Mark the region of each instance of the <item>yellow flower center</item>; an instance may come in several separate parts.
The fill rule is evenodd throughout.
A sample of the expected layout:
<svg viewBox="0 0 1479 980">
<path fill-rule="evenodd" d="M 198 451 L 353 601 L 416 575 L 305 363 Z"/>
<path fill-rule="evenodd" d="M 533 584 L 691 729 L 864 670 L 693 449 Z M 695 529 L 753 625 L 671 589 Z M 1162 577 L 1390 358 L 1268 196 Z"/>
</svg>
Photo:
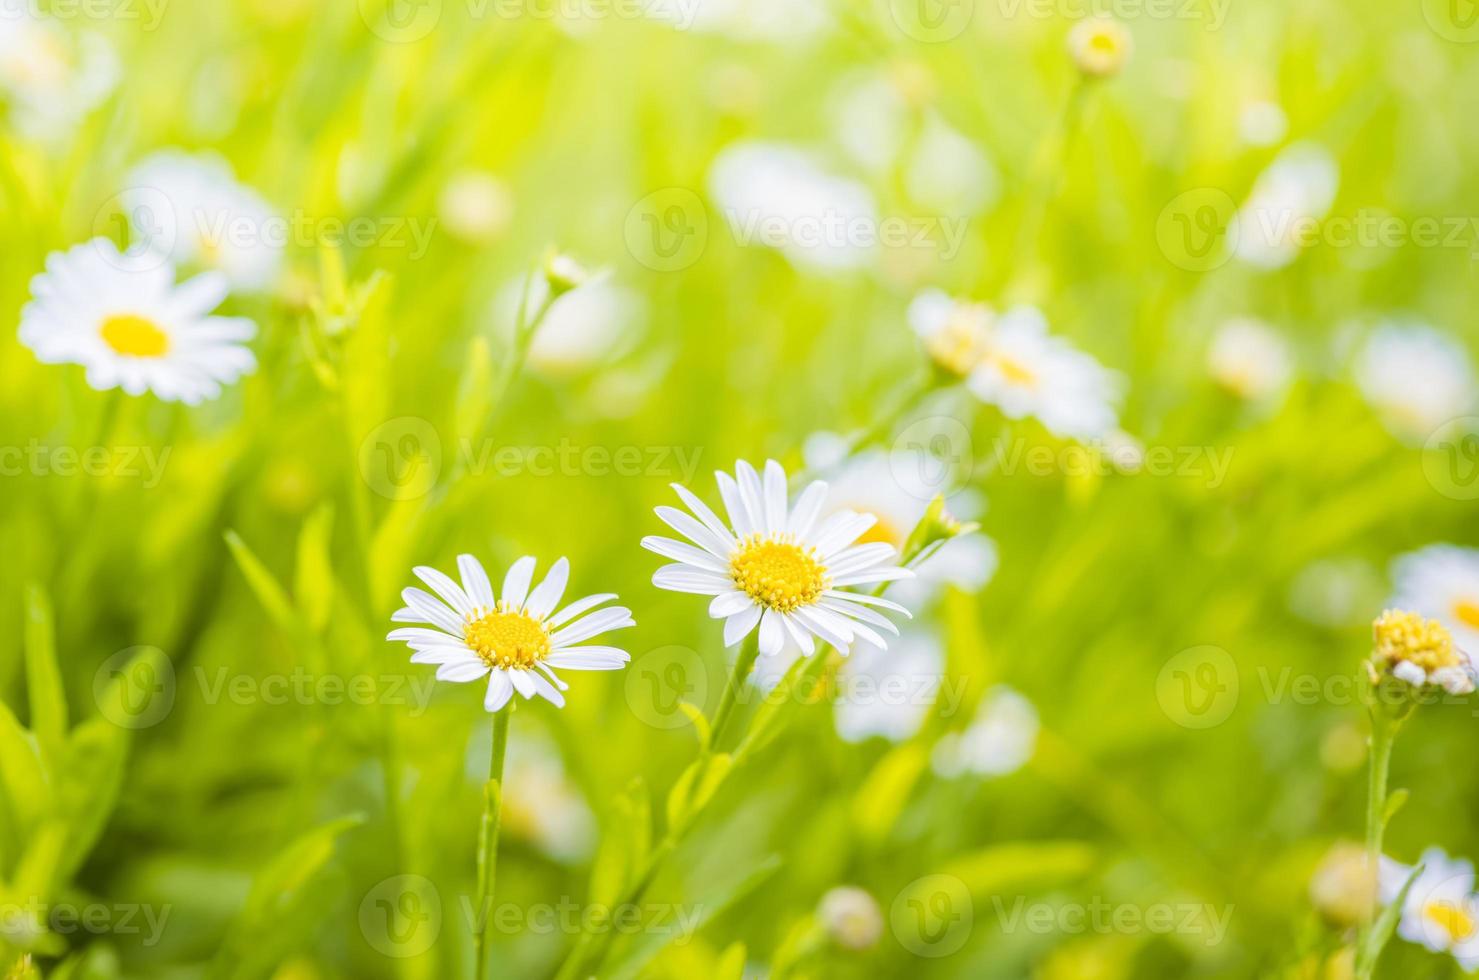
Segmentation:
<svg viewBox="0 0 1479 980">
<path fill-rule="evenodd" d="M 103 321 L 100 330 L 102 338 L 111 348 L 121 355 L 137 357 L 160 357 L 167 353 L 170 347 L 169 336 L 152 320 L 133 314 L 118 314 L 106 317 Z"/>
<path fill-rule="evenodd" d="M 1035 387 L 1038 381 L 1038 376 L 1029 366 L 1008 356 L 997 354 L 994 358 L 995 363 L 1005 380 L 1010 384 L 1023 387 Z"/>
<path fill-rule="evenodd" d="M 1415 613 L 1399 610 L 1387 610 L 1374 622 L 1373 627 L 1376 655 L 1391 666 L 1407 660 L 1429 672 L 1442 667 L 1458 665 L 1463 662 L 1454 648 L 1451 634 L 1436 620 L 1427 620 Z"/>
<path fill-rule="evenodd" d="M 1453 610 L 1453 615 L 1456 620 L 1466 626 L 1475 629 L 1479 629 L 1479 601 L 1464 599 L 1455 603 Z"/>
<path fill-rule="evenodd" d="M 1426 918 L 1445 931 L 1452 943 L 1462 942 L 1476 934 L 1476 922 L 1470 911 L 1462 904 L 1444 900 L 1426 903 L 1423 911 Z"/>
<path fill-rule="evenodd" d="M 878 543 L 886 543 L 900 549 L 905 542 L 902 534 L 896 526 L 880 516 L 873 525 L 856 540 L 855 544 Z M 855 507 L 854 510 L 866 510 L 866 507 Z"/>
<path fill-rule="evenodd" d="M 787 536 L 764 538 L 758 535 L 752 535 L 743 541 L 731 560 L 731 574 L 737 586 L 766 608 L 786 612 L 815 603 L 831 584 L 826 569 L 817 558 L 813 550 L 796 543 Z"/>
<path fill-rule="evenodd" d="M 547 657 L 551 651 L 550 634 L 542 622 L 524 613 L 495 610 L 475 619 L 470 618 L 464 627 L 464 637 L 467 644 L 488 667 L 529 669 Z"/>
<path fill-rule="evenodd" d="M 1088 41 L 1089 47 L 1098 53 L 1107 56 L 1111 56 L 1117 53 L 1119 48 L 1119 38 L 1112 30 L 1102 29 L 1091 34 Z"/>
<path fill-rule="evenodd" d="M 942 328 L 928 338 L 925 344 L 930 355 L 943 369 L 961 377 L 968 375 L 986 355 L 988 337 L 991 321 L 991 313 L 988 307 L 978 304 L 960 304 L 955 308 Z"/>
</svg>

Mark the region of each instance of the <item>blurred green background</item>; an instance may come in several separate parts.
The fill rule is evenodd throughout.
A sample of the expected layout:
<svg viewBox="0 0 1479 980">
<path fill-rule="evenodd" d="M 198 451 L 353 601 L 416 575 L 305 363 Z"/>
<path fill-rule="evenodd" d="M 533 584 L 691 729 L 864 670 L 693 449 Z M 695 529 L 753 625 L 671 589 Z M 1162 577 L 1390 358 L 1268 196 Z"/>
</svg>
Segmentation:
<svg viewBox="0 0 1479 980">
<path fill-rule="evenodd" d="M 662 827 L 662 799 L 696 751 L 676 699 L 715 706 L 727 663 L 701 601 L 651 587 L 656 558 L 638 548 L 676 479 L 716 504 L 711 471 L 773 456 L 799 471 L 809 436 L 867 429 L 930 370 L 905 311 L 926 287 L 1004 307 L 1022 301 L 1125 380 L 1120 427 L 1146 455 L 1137 465 L 1075 468 L 1073 444 L 947 388 L 884 427 L 876 452 L 915 453 L 918 433 L 996 553 L 989 584 L 937 586 L 916 602 L 915 631 L 936 638 L 958 704 L 931 706 L 908 737 L 842 740 L 830 704 L 798 705 L 784 734 L 727 781 L 648 898 L 703 920 L 692 936 L 651 925 L 616 940 L 601 976 L 724 976 L 738 958 L 754 976 L 788 957 L 790 975 L 1077 978 L 1319 976 L 1341 936 L 1311 906 L 1309 876 L 1334 841 L 1360 837 L 1365 791 L 1362 709 L 1339 683 L 1299 697 L 1288 678 L 1353 678 L 1397 555 L 1439 541 L 1478 545 L 1473 506 L 1432 432 L 1395 430 L 1352 380 L 1361 342 L 1377 321 L 1415 316 L 1471 347 L 1475 339 L 1479 36 L 1457 6 L 1326 0 L 1110 5 L 1134 40 L 1117 77 L 1083 81 L 1065 44 L 1085 5 L 988 2 L 566 4 L 380 0 L 121 0 L 107 5 L 39 4 L 65 49 L 47 98 L 1 40 L 0 306 L 16 324 L 47 254 L 103 234 L 127 245 L 129 171 L 157 150 L 213 151 L 295 227 L 270 288 L 232 294 L 225 311 L 257 320 L 256 373 L 196 408 L 91 390 L 76 367 L 46 365 L 0 331 L 0 446 L 13 447 L 0 488 L 0 895 L 0 967 L 29 951 L 45 974 L 106 977 L 470 977 L 470 901 L 489 723 L 475 688 L 439 683 L 383 637 L 412 567 L 476 552 L 496 575 L 519 554 L 571 558 L 575 592 L 617 591 L 635 613 L 627 672 L 576 676 L 564 711 L 536 701 L 517 710 L 497 899 L 514 910 L 492 939 L 498 976 L 552 976 L 578 934 L 538 925 L 531 910 L 596 902 L 611 872 L 599 844 L 632 834 L 639 780 Z M 715 159 L 742 141 L 789 146 L 923 238 L 829 262 L 749 241 L 727 221 Z M 1477 853 L 1471 712 L 1450 705 L 1422 712 L 1398 746 L 1393 781 L 1414 791 L 1388 837 L 1393 856 Z M 1323 222 L 1396 219 L 1402 241 L 1352 241 L 1325 234 L 1270 266 L 1238 254 L 1226 224 L 1283 150 L 1319 146 L 1337 174 Z M 945 776 L 929 763 L 938 738 L 967 728 L 997 684 L 1021 692 L 1039 721 L 1027 764 L 998 775 Z M 1242 398 L 1207 369 L 1213 335 L 1232 317 L 1264 319 L 1287 342 L 1293 377 L 1272 399 Z M 512 341 L 517 291 L 555 245 L 605 275 L 561 300 L 526 360 Z M 1026 926 L 1017 903 L 1030 907 L 1228 910 L 1225 936 L 1194 928 Z M 856 951 L 815 932 L 821 896 L 840 884 L 867 890 L 881 919 L 875 941 Z M 1454 962 L 1396 940 L 1382 965 L 1388 976 L 1457 976 Z M 75 93 L 87 35 L 113 51 L 117 77 L 93 98 Z M 82 476 L 55 451 L 107 446 L 113 475 Z M 63 909 L 99 909 L 97 928 L 67 927 Z M 1413 241 L 1417 218 L 1438 219 L 1445 242 Z M 335 242 L 337 223 L 357 219 L 374 234 Z M 1053 454 L 1036 472 L 1011 454 L 1034 446 Z M 767 180 L 744 193 L 809 196 Z M 12 37 L 36 6 L 0 20 Z"/>
</svg>

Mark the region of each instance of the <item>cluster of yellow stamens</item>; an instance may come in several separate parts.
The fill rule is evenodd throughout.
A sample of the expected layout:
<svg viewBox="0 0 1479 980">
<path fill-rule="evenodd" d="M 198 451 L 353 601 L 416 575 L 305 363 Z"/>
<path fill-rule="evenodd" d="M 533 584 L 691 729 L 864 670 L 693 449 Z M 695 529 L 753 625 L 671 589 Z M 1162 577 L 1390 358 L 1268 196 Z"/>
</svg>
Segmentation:
<svg viewBox="0 0 1479 980">
<path fill-rule="evenodd" d="M 760 604 L 772 610 L 787 612 L 815 603 L 830 586 L 830 579 L 825 568 L 812 549 L 799 544 L 786 535 L 770 537 L 751 535 L 743 540 L 730 561 L 731 574 L 737 586 Z"/>
<path fill-rule="evenodd" d="M 1479 927 L 1471 911 L 1463 904 L 1450 900 L 1438 900 L 1427 903 L 1423 910 L 1424 916 L 1445 932 L 1453 943 L 1462 942 L 1474 936 Z"/>
<path fill-rule="evenodd" d="M 1426 620 L 1419 614 L 1401 610 L 1387 610 L 1374 622 L 1373 629 L 1376 657 L 1389 665 L 1410 662 L 1428 672 L 1442 668 L 1460 665 L 1464 661 L 1454 647 L 1453 640 L 1448 630 L 1435 620 Z"/>
<path fill-rule="evenodd" d="M 169 337 L 157 324 L 147 318 L 132 314 L 117 314 L 105 317 L 100 328 L 101 337 L 112 349 L 121 355 L 139 357 L 159 357 L 167 353 L 170 347 Z"/>
<path fill-rule="evenodd" d="M 464 629 L 464 638 L 467 644 L 488 667 L 530 669 L 547 657 L 551 651 L 550 634 L 542 622 L 522 612 L 504 610 L 500 608 L 475 618 L 469 616 Z"/>
</svg>

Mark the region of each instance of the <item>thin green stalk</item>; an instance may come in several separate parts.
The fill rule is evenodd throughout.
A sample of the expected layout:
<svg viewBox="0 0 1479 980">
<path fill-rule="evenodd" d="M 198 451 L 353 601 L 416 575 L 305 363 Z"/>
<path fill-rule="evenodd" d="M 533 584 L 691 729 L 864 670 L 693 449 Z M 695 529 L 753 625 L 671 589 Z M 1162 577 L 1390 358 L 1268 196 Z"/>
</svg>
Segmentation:
<svg viewBox="0 0 1479 980">
<path fill-rule="evenodd" d="M 487 972 L 487 928 L 495 886 L 498 840 L 501 822 L 501 808 L 503 793 L 503 775 L 510 719 L 515 706 L 511 701 L 504 709 L 494 713 L 493 721 L 489 778 L 485 785 L 483 814 L 481 819 L 477 863 L 477 903 L 474 923 L 475 943 L 474 980 L 481 980 Z"/>
<path fill-rule="evenodd" d="M 1381 705 L 1373 705 L 1370 713 L 1372 728 L 1371 734 L 1365 845 L 1367 854 L 1367 874 L 1373 876 L 1377 874 L 1382 853 L 1388 796 L 1387 791 L 1391 754 L 1400 720 L 1392 720 L 1382 713 Z M 1370 949 L 1370 933 L 1378 911 L 1374 907 L 1359 930 L 1355 971 L 1355 980 L 1371 980 L 1380 950 Z"/>
<path fill-rule="evenodd" d="M 720 702 L 715 712 L 711 726 L 708 754 L 712 755 L 714 747 L 717 745 L 737 703 L 739 691 L 746 682 L 759 654 L 758 630 L 752 632 L 743 642 Z"/>
</svg>

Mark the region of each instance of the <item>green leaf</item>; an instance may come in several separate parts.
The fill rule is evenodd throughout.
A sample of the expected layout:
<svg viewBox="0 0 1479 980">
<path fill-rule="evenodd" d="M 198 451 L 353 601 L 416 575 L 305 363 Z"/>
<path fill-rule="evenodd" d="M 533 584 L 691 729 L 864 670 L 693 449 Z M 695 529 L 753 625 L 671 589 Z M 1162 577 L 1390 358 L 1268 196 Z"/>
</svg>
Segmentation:
<svg viewBox="0 0 1479 980">
<path fill-rule="evenodd" d="M 1409 892 L 1418 877 L 1425 868 L 1420 863 L 1412 869 L 1395 899 L 1385 907 L 1375 921 L 1367 938 L 1366 944 L 1359 959 L 1366 964 L 1374 966 L 1391 936 L 1399 919 Z"/>
<path fill-rule="evenodd" d="M 455 408 L 453 429 L 461 446 L 478 439 L 482 432 L 492 406 L 493 372 L 491 349 L 485 336 L 475 335 L 469 345 L 463 372 L 460 379 Z"/>
<path fill-rule="evenodd" d="M 305 521 L 298 538 L 294 581 L 296 602 L 302 618 L 315 634 L 321 634 L 327 624 L 333 607 L 335 584 L 330 550 L 334 518 L 333 503 L 324 502 Z"/>
<path fill-rule="evenodd" d="M 881 841 L 889 834 L 904 806 L 912 796 L 913 787 L 928 765 L 930 752 L 922 743 L 908 743 L 894 748 L 879 761 L 856 792 L 852 801 L 852 818 L 861 835 L 870 841 Z"/>
<path fill-rule="evenodd" d="M 1004 894 L 1053 887 L 1078 879 L 1093 869 L 1099 857 L 1095 846 L 1081 841 L 1063 840 L 1059 841 L 1038 841 L 995 845 L 966 854 L 950 862 L 941 871 L 958 879 L 974 894 Z"/>
<path fill-rule="evenodd" d="M 340 835 L 364 822 L 363 816 L 351 815 L 314 828 L 292 841 L 267 864 L 255 878 L 241 910 L 222 941 L 207 974 L 215 978 L 243 978 L 264 975 L 283 958 L 308 940 L 331 909 L 323 890 L 321 874 L 334 853 Z"/>
<path fill-rule="evenodd" d="M 0 800 L 3 804 L 7 837 L 0 852 L 11 857 L 24 848 L 51 805 L 52 794 L 47 772 L 34 737 L 21 726 L 7 705 L 0 701 Z"/>
<path fill-rule="evenodd" d="M 644 869 L 651 852 L 652 826 L 650 795 L 643 780 L 637 777 L 616 797 L 609 825 L 603 835 L 592 870 L 589 901 L 593 905 L 608 906 L 614 904 Z"/>
<path fill-rule="evenodd" d="M 43 750 L 53 754 L 59 751 L 65 739 L 68 722 L 68 710 L 56 655 L 53 612 L 48 596 L 40 586 L 33 583 L 25 589 L 25 618 L 24 639 L 27 685 L 32 728 Z"/>
<path fill-rule="evenodd" d="M 131 732 L 100 715 L 78 727 L 71 735 L 57 780 L 58 809 L 68 831 L 67 848 L 61 867 L 63 879 L 70 878 L 94 847 L 115 807 L 124 778 Z"/>
<path fill-rule="evenodd" d="M 1406 788 L 1396 790 L 1388 796 L 1382 816 L 1382 825 L 1386 826 L 1396 814 L 1406 803 L 1411 795 Z"/>
<path fill-rule="evenodd" d="M 667 803 L 667 817 L 670 836 L 674 835 L 698 814 L 713 796 L 732 767 L 733 759 L 729 754 L 704 755 L 687 767 L 670 792 Z"/>
<path fill-rule="evenodd" d="M 232 555 L 250 587 L 270 617 L 278 626 L 295 639 L 301 639 L 308 635 L 306 624 L 300 619 L 287 593 L 268 569 L 256 556 L 235 531 L 228 530 L 224 536 Z"/>
<path fill-rule="evenodd" d="M 701 752 L 707 752 L 712 742 L 712 733 L 710 723 L 700 708 L 688 702 L 680 701 L 678 707 L 690 720 L 693 724 Z"/>
<path fill-rule="evenodd" d="M 724 950 L 714 968 L 712 976 L 714 980 L 742 980 L 746 963 L 746 945 L 742 942 L 734 942 Z"/>
</svg>

